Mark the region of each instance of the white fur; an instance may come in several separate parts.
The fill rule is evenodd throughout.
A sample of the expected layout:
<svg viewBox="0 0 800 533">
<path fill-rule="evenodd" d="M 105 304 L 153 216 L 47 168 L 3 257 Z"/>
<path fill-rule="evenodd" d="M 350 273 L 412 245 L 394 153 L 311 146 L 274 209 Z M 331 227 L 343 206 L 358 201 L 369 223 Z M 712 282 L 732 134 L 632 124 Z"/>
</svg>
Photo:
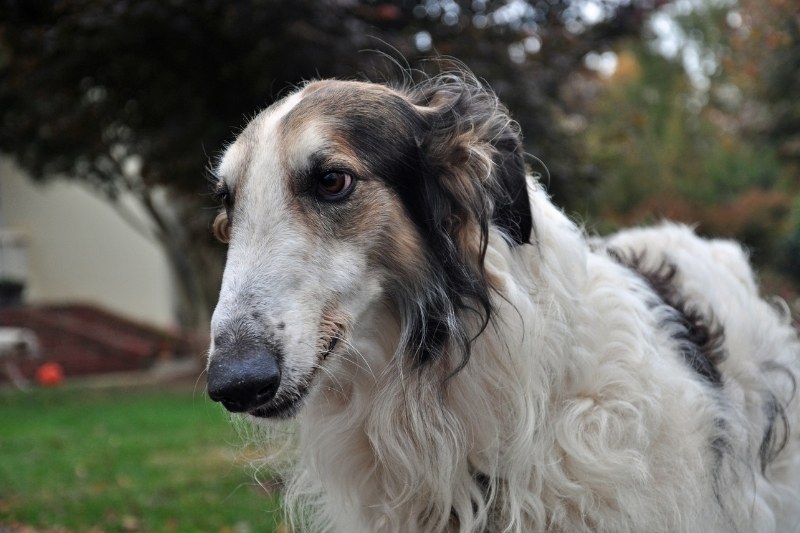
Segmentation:
<svg viewBox="0 0 800 533">
<path fill-rule="evenodd" d="M 282 172 L 267 146 L 275 139 L 265 124 L 253 129 L 251 175 L 236 201 L 249 203 L 242 220 L 235 221 L 220 303 L 213 318 L 216 329 L 254 306 L 290 327 L 285 380 L 316 371 L 311 392 L 296 423 L 297 438 L 285 498 L 299 528 L 348 532 L 512 531 L 517 532 L 800 532 L 800 433 L 795 431 L 781 454 L 762 475 L 758 454 L 766 423 L 765 391 L 787 403 L 792 393 L 783 373 L 764 370 L 776 362 L 797 375 L 800 344 L 788 321 L 760 298 L 744 253 L 735 243 L 702 240 L 686 227 L 673 225 L 623 232 L 591 248 L 582 232 L 551 204 L 542 189 L 531 181 L 530 196 L 535 230 L 532 245 L 510 246 L 504 235 L 491 228 L 485 263 L 487 274 L 500 287 L 493 299 L 495 319 L 474 343 L 468 365 L 444 383 L 412 367 L 395 352 L 402 334 L 398 313 L 380 297 L 386 273 L 368 269 L 365 253 L 359 246 L 320 241 L 318 236 L 298 231 L 281 181 L 266 188 L 254 175 Z M 711 388 L 680 357 L 672 328 L 648 303 L 653 291 L 641 277 L 609 256 L 607 248 L 640 254 L 645 265 L 667 260 L 677 267 L 676 287 L 695 307 L 712 313 L 724 329 L 726 358 L 720 366 L 724 387 Z M 318 316 L 334 295 L 349 319 L 347 345 L 322 362 L 307 347 L 315 342 Z M 796 400 L 786 410 L 794 429 L 800 427 Z M 711 447 L 714 442 L 725 442 L 721 459 Z M 298 151 L 317 142 L 306 135 Z M 231 151 L 222 166 L 235 167 Z"/>
</svg>

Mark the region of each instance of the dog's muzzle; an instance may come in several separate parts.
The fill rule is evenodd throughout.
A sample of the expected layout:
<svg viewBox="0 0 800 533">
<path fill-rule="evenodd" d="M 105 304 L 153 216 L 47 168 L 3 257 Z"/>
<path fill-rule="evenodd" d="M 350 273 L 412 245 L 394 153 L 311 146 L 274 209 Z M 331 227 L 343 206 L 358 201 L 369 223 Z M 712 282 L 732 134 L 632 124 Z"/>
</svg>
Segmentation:
<svg viewBox="0 0 800 533">
<path fill-rule="evenodd" d="M 221 403 L 229 412 L 249 412 L 265 405 L 273 399 L 279 387 L 281 379 L 280 365 L 275 353 L 265 347 L 241 352 L 215 351 L 208 369 L 208 393 L 211 399 Z"/>
</svg>

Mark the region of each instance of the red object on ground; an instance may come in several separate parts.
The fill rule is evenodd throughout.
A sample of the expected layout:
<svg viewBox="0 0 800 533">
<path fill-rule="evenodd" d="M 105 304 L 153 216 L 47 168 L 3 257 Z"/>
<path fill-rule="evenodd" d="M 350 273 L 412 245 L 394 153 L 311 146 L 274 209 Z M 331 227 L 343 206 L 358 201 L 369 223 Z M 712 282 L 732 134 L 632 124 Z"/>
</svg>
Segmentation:
<svg viewBox="0 0 800 533">
<path fill-rule="evenodd" d="M 50 387 L 54 387 L 60 385 L 64 377 L 63 369 L 58 363 L 52 362 L 48 362 L 39 366 L 36 371 L 36 380 L 41 386 Z"/>
</svg>

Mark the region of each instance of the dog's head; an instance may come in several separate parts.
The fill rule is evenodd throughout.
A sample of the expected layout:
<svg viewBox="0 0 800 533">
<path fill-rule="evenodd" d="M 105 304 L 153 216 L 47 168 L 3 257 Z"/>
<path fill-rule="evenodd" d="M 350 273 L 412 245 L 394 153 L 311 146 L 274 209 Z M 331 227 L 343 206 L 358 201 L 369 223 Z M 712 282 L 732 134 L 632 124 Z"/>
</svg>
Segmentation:
<svg viewBox="0 0 800 533">
<path fill-rule="evenodd" d="M 345 356 L 347 340 L 359 326 L 359 320 L 379 306 L 389 305 L 397 312 L 401 334 L 396 353 L 419 366 L 440 358 L 450 350 L 461 353 L 460 365 L 466 363 L 470 342 L 479 331 L 469 331 L 460 315 L 474 311 L 485 328 L 491 315 L 490 286 L 482 265 L 491 226 L 498 228 L 512 246 L 528 242 L 532 224 L 519 131 L 495 96 L 475 79 L 464 75 L 443 75 L 415 87 L 395 88 L 362 82 L 313 81 L 259 114 L 227 149 L 217 165 L 217 193 L 224 207 L 214 224 L 215 234 L 229 245 L 220 298 L 212 320 L 212 340 L 208 370 L 209 394 L 230 410 L 265 417 L 291 417 L 314 382 L 317 371 L 335 357 Z"/>
</svg>

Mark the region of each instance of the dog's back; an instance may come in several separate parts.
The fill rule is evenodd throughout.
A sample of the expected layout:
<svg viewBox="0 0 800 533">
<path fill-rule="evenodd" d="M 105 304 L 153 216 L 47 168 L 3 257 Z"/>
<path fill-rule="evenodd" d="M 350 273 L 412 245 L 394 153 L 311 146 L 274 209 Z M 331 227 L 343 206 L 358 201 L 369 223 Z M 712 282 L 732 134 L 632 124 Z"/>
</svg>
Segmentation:
<svg viewBox="0 0 800 533">
<path fill-rule="evenodd" d="M 757 465 L 764 477 L 753 472 L 740 471 L 732 464 L 733 483 L 748 478 L 754 479 L 753 514 L 768 517 L 774 513 L 776 531 L 800 531 L 800 511 L 797 500 L 800 489 L 800 411 L 792 400 L 796 393 L 800 348 L 788 309 L 780 300 L 771 304 L 761 298 L 746 252 L 734 241 L 701 239 L 685 226 L 664 223 L 657 227 L 626 230 L 609 238 L 605 245 L 611 253 L 628 261 L 630 266 L 644 274 L 670 269 L 669 287 L 658 289 L 669 293 L 662 296 L 689 316 L 687 320 L 701 320 L 718 345 L 712 355 L 716 360 L 708 362 L 718 370 L 716 387 L 721 401 L 727 405 L 729 416 L 736 418 L 728 430 L 730 437 L 744 439 L 747 445 L 740 447 L 748 456 L 736 458 L 744 465 Z M 747 429 L 736 432 L 733 428 L 739 425 Z M 766 506 L 759 510 L 758 504 Z"/>
</svg>

